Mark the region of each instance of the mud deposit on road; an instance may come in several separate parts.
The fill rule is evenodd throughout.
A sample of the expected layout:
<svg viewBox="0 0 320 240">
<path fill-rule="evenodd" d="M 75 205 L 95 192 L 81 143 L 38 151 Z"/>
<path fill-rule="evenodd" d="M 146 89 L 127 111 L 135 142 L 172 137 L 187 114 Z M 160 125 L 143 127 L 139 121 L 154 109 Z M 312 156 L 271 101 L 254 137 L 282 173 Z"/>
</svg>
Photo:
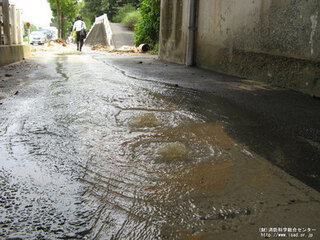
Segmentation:
<svg viewBox="0 0 320 240">
<path fill-rule="evenodd" d="M 267 218 L 276 210 L 283 224 L 292 224 L 291 220 L 296 218 L 295 203 L 312 205 L 299 215 L 311 227 L 316 217 L 315 213 L 320 209 L 318 195 L 274 167 L 228 134 L 235 124 L 256 124 L 253 117 L 235 106 L 212 96 L 206 97 L 200 92 L 154 82 L 129 78 L 113 68 L 92 58 L 89 54 L 63 54 L 57 55 L 49 54 L 38 59 L 42 66 L 22 74 L 29 84 L 19 89 L 19 95 L 1 100 L 0 137 L 0 237 L 23 239 L 211 239 L 215 234 L 236 233 L 242 229 L 252 229 L 252 237 L 259 237 L 258 228 L 264 224 L 275 224 Z"/>
</svg>

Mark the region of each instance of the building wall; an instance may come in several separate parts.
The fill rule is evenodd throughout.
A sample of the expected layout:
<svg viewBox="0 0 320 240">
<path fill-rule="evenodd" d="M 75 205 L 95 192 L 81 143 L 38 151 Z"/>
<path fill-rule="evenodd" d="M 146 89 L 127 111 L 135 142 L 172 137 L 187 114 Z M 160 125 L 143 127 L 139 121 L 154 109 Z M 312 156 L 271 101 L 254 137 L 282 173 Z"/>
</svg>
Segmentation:
<svg viewBox="0 0 320 240">
<path fill-rule="evenodd" d="M 186 60 L 186 47 L 187 43 L 188 21 L 188 0 L 161 0 L 161 20 L 159 48 L 160 50 L 160 57 L 168 61 L 184 64 Z"/>
<path fill-rule="evenodd" d="M 309 93 L 320 94 L 320 2 L 316 0 L 306 0 L 302 1 L 288 0 L 198 0 L 197 27 L 195 53 L 195 61 L 197 66 L 233 75 L 265 81 L 277 86 L 290 88 Z M 177 38 L 170 35 L 161 36 L 160 41 L 162 48 L 160 48 L 160 57 L 165 60 L 185 63 L 186 40 L 179 48 L 168 49 L 164 42 L 176 42 Z M 169 0 L 162 2 L 162 17 L 166 16 L 166 25 L 161 24 L 161 31 L 166 31 L 167 25 L 174 29 L 176 23 L 169 20 L 174 18 L 176 14 L 172 7 L 168 7 Z M 187 33 L 188 16 L 184 16 L 181 32 Z M 186 15 L 188 11 L 187 1 L 184 2 L 182 15 Z M 178 54 L 184 55 L 179 59 Z"/>
<path fill-rule="evenodd" d="M 19 61 L 23 60 L 25 58 L 30 57 L 31 53 L 30 49 L 30 45 L 26 44 L 23 44 L 23 26 L 22 19 L 21 14 L 22 16 L 22 10 L 15 7 L 15 5 L 9 5 L 9 0 L 0 0 L 2 3 L 0 10 L 0 14 L 2 15 L 1 38 L 3 37 L 5 46 L 0 38 L 0 66 L 2 66 Z"/>
</svg>

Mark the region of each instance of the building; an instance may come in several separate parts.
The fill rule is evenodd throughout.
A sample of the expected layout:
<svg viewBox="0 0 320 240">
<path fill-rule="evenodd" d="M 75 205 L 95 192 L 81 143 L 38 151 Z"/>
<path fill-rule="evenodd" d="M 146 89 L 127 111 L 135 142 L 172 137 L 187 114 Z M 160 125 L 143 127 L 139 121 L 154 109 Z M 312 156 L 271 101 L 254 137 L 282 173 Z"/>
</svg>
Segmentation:
<svg viewBox="0 0 320 240">
<path fill-rule="evenodd" d="M 1 15 L 0 22 L 0 66 L 1 66 L 22 60 L 22 59 L 30 56 L 30 46 L 27 44 L 23 44 L 23 26 L 22 19 L 21 14 L 22 16 L 22 10 L 15 7 L 15 5 L 10 5 L 8 0 L 0 0 L 0 17 Z"/>
<path fill-rule="evenodd" d="M 160 38 L 159 44 L 160 52 L 160 58 L 164 60 L 189 65 L 193 65 L 219 72 L 246 78 L 264 81 L 280 87 L 290 88 L 310 94 L 320 95 L 320 2 L 315 0 L 296 1 L 292 0 L 172 0 L 161 0 L 161 9 Z"/>
</svg>

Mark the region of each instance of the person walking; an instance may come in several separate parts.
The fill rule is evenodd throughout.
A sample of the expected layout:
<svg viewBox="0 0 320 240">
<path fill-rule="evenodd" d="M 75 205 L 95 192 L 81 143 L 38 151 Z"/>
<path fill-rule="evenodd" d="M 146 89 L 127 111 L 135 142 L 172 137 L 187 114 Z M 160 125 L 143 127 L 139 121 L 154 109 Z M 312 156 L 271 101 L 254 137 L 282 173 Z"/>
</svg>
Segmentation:
<svg viewBox="0 0 320 240">
<path fill-rule="evenodd" d="M 74 33 L 75 30 L 76 32 L 76 37 L 77 47 L 77 51 L 82 51 L 83 42 L 86 36 L 86 26 L 84 21 L 82 21 L 82 17 L 80 16 L 79 15 L 76 19 L 75 23 L 74 23 L 72 31 L 71 36 L 72 37 Z"/>
</svg>

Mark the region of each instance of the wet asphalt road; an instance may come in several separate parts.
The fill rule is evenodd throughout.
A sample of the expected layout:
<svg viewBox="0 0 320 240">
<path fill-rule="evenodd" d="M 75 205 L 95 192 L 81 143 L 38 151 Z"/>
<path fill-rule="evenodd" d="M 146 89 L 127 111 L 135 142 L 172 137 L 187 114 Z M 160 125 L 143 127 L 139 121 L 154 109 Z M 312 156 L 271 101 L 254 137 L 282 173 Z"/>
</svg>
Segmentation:
<svg viewBox="0 0 320 240">
<path fill-rule="evenodd" d="M 275 146 L 270 155 L 281 163 L 286 162 L 289 157 L 282 152 L 292 143 L 291 149 L 296 149 L 300 142 L 295 137 L 281 136 L 250 111 L 225 98 L 187 86 L 163 83 L 166 73 L 162 73 L 162 81 L 153 81 L 145 77 L 129 76 L 117 59 L 129 62 L 128 58 L 89 52 L 83 54 L 71 53 L 45 53 L 23 63 L 1 68 L 0 103 L 0 237 L 13 239 L 260 239 L 260 227 L 296 227 L 313 228 L 314 238 L 319 237 L 320 194 L 273 165 L 261 151 L 266 141 Z M 319 156 L 319 142 L 314 138 L 310 143 L 314 153 L 305 152 L 306 156 Z M 149 67 L 156 69 L 155 65 L 146 66 L 134 60 L 135 67 L 124 68 L 132 72 L 140 66 L 140 71 Z M 143 59 L 143 63 L 154 61 L 148 57 Z M 313 169 L 313 174 L 319 170 Z M 319 176 L 313 176 L 317 181 Z M 298 151 L 302 155 L 303 149 Z"/>
<path fill-rule="evenodd" d="M 240 114 L 250 115 L 254 120 L 256 124 L 234 124 L 232 129 L 227 129 L 228 133 L 234 138 L 243 143 L 250 149 L 305 183 L 320 191 L 320 100 L 308 95 L 287 89 L 279 88 L 261 82 L 229 76 L 200 69 L 187 67 L 181 65 L 158 61 L 155 57 L 135 56 L 128 57 L 114 56 L 105 61 L 103 56 L 101 60 L 111 64 L 127 76 L 142 80 L 151 80 L 201 91 L 203 98 L 209 99 L 205 108 L 210 109 L 211 105 L 210 99 L 220 99 L 220 102 L 228 102 L 234 105 L 233 114 Z"/>
<path fill-rule="evenodd" d="M 124 46 L 133 46 L 135 45 L 134 38 L 134 32 L 129 30 L 121 23 L 110 23 L 110 25 L 113 35 L 113 43 L 116 49 L 118 49 Z"/>
</svg>

